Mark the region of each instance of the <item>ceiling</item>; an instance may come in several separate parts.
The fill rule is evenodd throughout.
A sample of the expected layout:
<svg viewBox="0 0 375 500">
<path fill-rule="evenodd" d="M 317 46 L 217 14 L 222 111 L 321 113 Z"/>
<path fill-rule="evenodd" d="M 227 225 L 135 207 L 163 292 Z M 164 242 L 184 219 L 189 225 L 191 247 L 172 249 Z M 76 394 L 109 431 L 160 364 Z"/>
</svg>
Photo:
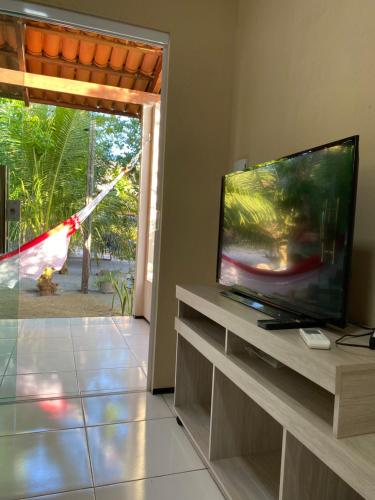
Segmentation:
<svg viewBox="0 0 375 500">
<path fill-rule="evenodd" d="M 21 20 L 7 16 L 0 15 L 0 67 L 34 74 L 92 83 L 106 86 L 134 90 L 133 94 L 147 97 L 147 94 L 160 95 L 161 84 L 162 48 L 99 34 L 51 24 Z M 92 111 L 134 116 L 140 116 L 142 105 L 74 94 L 21 86 L 5 84 L 0 81 L 0 96 L 23 99 L 27 105 L 32 102 L 80 108 Z"/>
</svg>

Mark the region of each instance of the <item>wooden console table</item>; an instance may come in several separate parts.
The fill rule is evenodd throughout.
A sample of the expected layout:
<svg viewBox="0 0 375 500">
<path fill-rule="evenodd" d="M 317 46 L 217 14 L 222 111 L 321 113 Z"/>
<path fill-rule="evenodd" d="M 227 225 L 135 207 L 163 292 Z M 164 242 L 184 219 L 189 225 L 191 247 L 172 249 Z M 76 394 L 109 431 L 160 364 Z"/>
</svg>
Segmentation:
<svg viewBox="0 0 375 500">
<path fill-rule="evenodd" d="M 301 500 L 375 500 L 375 351 L 334 346 L 338 334 L 331 330 L 332 349 L 328 351 L 309 350 L 296 330 L 266 331 L 257 327 L 256 321 L 267 316 L 222 296 L 217 287 L 190 286 L 177 286 L 178 312 L 175 322 L 177 334 L 177 351 L 175 405 L 178 416 L 224 494 L 232 500 L 256 499 Z"/>
</svg>

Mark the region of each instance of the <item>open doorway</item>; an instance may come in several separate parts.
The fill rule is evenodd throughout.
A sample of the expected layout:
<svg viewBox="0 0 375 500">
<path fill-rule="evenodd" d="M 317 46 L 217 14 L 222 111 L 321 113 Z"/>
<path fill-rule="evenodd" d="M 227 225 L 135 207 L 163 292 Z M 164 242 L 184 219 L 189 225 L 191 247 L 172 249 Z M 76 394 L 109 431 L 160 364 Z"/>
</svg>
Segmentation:
<svg viewBox="0 0 375 500">
<path fill-rule="evenodd" d="M 153 323 L 152 298 L 157 277 L 154 264 L 157 209 L 160 103 L 164 49 L 162 44 L 146 42 L 141 38 L 116 36 L 68 23 L 63 19 L 58 23 L 2 14 L 0 25 L 0 95 L 8 100 L 0 102 L 0 108 L 10 129 L 23 124 L 16 143 L 22 147 L 32 144 L 30 158 L 20 158 L 15 149 L 13 160 L 5 148 L 2 160 L 14 185 L 8 185 L 12 200 L 9 206 L 17 207 L 17 201 L 21 201 L 20 216 L 7 221 L 4 251 L 11 251 L 64 220 L 93 198 L 100 187 L 110 181 L 142 147 L 141 167 L 122 180 L 106 197 L 83 229 L 71 242 L 67 263 L 68 273 L 56 274 L 52 268 L 51 295 L 41 297 L 30 280 L 18 279 L 17 314 L 6 312 L 2 321 L 7 331 L 7 347 L 1 376 L 0 397 L 4 400 L 51 397 L 145 389 L 147 385 L 149 338 L 149 326 L 144 318 Z M 112 288 L 108 294 L 102 293 L 95 287 Z M 28 220 L 22 218 L 22 208 L 27 209 Z M 31 119 L 31 129 L 22 127 Z M 28 178 L 30 167 L 35 177 Z M 126 135 L 129 142 L 121 143 Z"/>
</svg>

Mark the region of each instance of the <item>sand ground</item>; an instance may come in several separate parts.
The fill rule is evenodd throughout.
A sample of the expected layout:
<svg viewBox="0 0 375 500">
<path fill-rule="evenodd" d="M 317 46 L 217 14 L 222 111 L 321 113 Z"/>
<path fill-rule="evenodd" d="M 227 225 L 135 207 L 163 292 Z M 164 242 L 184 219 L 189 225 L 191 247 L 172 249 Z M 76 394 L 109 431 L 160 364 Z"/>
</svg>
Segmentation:
<svg viewBox="0 0 375 500">
<path fill-rule="evenodd" d="M 39 295 L 35 281 L 26 279 L 22 280 L 18 289 L 10 292 L 2 290 L 2 301 L 0 296 L 1 318 L 15 318 L 73 317 L 94 316 L 113 316 L 120 315 L 119 303 L 116 299 L 113 310 L 111 306 L 113 295 L 100 293 L 95 284 L 96 274 L 102 269 L 119 269 L 124 273 L 128 270 L 129 266 L 128 262 L 109 260 L 92 261 L 89 285 L 89 294 L 80 293 L 81 281 L 81 259 L 73 256 L 68 263 L 68 274 L 61 275 L 56 273 L 53 281 L 59 284 L 56 295 L 43 297 Z"/>
</svg>

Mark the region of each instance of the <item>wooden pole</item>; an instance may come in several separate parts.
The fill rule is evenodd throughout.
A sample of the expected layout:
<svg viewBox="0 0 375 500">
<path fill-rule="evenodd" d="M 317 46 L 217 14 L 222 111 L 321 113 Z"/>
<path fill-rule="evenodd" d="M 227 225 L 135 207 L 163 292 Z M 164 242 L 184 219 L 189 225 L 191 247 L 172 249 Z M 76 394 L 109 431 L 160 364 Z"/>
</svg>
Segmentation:
<svg viewBox="0 0 375 500">
<path fill-rule="evenodd" d="M 82 272 L 81 289 L 82 293 L 86 294 L 88 293 L 88 289 L 90 273 L 91 251 L 91 242 L 92 220 L 92 214 L 90 214 L 86 221 L 86 225 L 84 229 L 83 257 L 82 266 Z M 89 150 L 87 172 L 86 206 L 93 198 L 94 186 L 95 160 L 95 118 L 90 114 L 89 141 Z"/>
<path fill-rule="evenodd" d="M 79 96 L 119 102 L 130 104 L 155 104 L 160 102 L 160 95 L 153 93 L 143 91 L 117 87 L 107 85 L 68 79 L 59 77 L 55 77 L 2 68 L 0 68 L 0 83 L 22 87 L 30 89 L 36 89 Z"/>
</svg>

